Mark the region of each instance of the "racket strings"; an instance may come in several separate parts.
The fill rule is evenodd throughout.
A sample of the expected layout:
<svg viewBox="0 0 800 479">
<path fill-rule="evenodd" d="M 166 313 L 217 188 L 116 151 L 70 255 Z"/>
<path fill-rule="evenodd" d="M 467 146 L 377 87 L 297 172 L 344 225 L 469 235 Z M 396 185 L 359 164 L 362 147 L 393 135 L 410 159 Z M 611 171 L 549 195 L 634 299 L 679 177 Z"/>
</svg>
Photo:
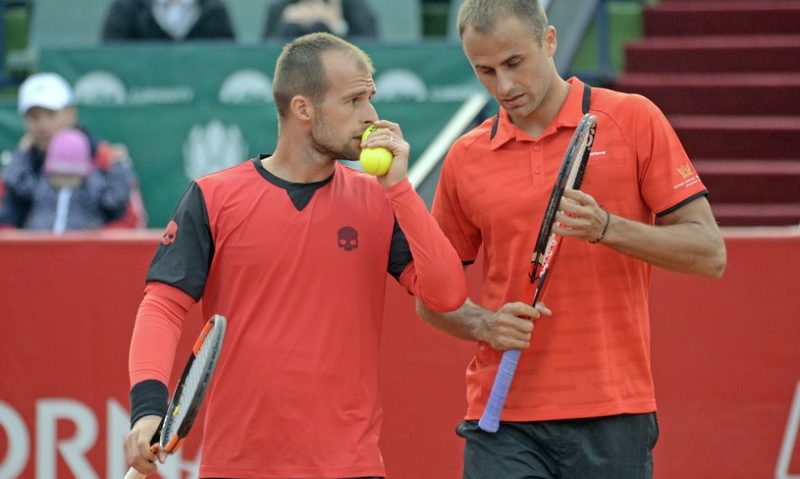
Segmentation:
<svg viewBox="0 0 800 479">
<path fill-rule="evenodd" d="M 192 409 L 192 404 L 196 399 L 197 391 L 203 387 L 210 377 L 212 372 L 211 366 L 215 360 L 221 341 L 221 328 L 212 328 L 199 350 L 190 367 L 185 379 L 180 397 L 170 415 L 166 418 L 163 433 L 164 442 L 168 442 L 176 433 Z"/>
</svg>

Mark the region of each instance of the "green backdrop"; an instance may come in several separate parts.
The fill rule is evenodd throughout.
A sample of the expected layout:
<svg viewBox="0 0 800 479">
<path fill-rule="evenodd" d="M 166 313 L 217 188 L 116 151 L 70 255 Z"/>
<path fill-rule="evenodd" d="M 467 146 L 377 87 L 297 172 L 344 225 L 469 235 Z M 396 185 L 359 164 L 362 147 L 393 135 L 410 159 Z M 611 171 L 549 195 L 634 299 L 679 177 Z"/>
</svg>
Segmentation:
<svg viewBox="0 0 800 479">
<path fill-rule="evenodd" d="M 174 205 L 190 181 L 200 175 L 226 167 L 262 152 L 271 152 L 276 142 L 277 122 L 269 86 L 280 45 L 249 47 L 213 44 L 185 45 L 130 45 L 89 48 L 44 49 L 41 53 L 39 71 L 57 71 L 75 86 L 80 121 L 96 136 L 128 147 L 139 177 L 150 227 L 163 227 L 168 221 Z M 411 145 L 412 163 L 436 136 L 471 92 L 480 88 L 458 45 L 427 43 L 413 46 L 362 45 L 374 60 L 379 93 L 374 102 L 380 116 L 399 123 Z M 0 105 L 0 150 L 12 149 L 22 133 L 22 123 L 13 104 Z M 238 72 L 238 83 L 230 77 Z"/>
</svg>

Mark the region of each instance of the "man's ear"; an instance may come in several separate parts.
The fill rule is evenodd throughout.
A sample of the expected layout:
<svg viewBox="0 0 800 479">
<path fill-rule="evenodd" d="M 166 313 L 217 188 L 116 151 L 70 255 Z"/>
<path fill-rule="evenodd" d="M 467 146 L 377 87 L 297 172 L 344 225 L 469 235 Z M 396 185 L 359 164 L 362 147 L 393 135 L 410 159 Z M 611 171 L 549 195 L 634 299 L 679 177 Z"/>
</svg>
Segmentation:
<svg viewBox="0 0 800 479">
<path fill-rule="evenodd" d="M 290 101 L 290 113 L 302 121 L 310 121 L 314 114 L 314 106 L 308 98 L 302 95 L 295 95 Z"/>
<path fill-rule="evenodd" d="M 557 48 L 557 32 L 555 26 L 549 25 L 545 30 L 543 36 L 543 44 L 545 48 L 547 55 L 553 57 Z"/>
</svg>

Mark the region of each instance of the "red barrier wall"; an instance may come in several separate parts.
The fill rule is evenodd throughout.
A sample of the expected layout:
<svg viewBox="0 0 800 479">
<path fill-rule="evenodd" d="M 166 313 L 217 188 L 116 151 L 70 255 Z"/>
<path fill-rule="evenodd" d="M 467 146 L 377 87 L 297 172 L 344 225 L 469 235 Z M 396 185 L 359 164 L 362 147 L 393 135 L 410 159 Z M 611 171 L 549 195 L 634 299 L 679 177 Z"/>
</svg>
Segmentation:
<svg viewBox="0 0 800 479">
<path fill-rule="evenodd" d="M 145 272 L 160 233 L 106 232 L 102 235 L 54 238 L 0 231 L 0 477 L 121 477 L 125 469 L 120 446 L 127 427 L 127 348 Z M 800 235 L 777 238 L 727 238 L 730 264 L 723 280 L 711 280 L 655 271 L 653 285 L 653 355 L 662 436 L 656 449 L 656 478 L 764 478 L 800 474 L 800 453 L 785 438 L 793 399 L 800 419 L 800 398 L 793 398 L 800 376 L 800 288 L 796 279 L 800 266 Z M 382 391 L 385 407 L 383 446 L 390 479 L 460 478 L 460 441 L 452 431 L 465 409 L 463 374 L 473 346 L 448 337 L 415 318 L 412 299 L 391 281 L 388 288 L 382 359 Z M 176 479 L 196 461 L 197 442 L 189 441 L 182 455 L 169 460 L 163 476 Z M 203 322 L 195 308 L 177 362 L 181 368 L 188 344 Z M 472 291 L 478 290 L 477 270 L 469 272 Z M 777 468 L 782 447 L 786 448 L 785 468 Z M 798 424 L 789 425 L 788 432 L 796 432 Z"/>
</svg>

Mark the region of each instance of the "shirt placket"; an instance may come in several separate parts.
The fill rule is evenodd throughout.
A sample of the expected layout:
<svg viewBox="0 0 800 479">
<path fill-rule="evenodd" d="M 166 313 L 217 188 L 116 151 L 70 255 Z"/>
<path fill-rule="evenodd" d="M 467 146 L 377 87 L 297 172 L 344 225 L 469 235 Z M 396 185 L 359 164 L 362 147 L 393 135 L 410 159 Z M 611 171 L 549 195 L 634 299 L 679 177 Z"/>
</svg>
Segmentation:
<svg viewBox="0 0 800 479">
<path fill-rule="evenodd" d="M 534 141 L 530 149 L 530 157 L 532 181 L 535 187 L 540 187 L 546 184 L 545 177 L 544 146 L 544 142 L 540 140 L 538 141 Z"/>
</svg>

